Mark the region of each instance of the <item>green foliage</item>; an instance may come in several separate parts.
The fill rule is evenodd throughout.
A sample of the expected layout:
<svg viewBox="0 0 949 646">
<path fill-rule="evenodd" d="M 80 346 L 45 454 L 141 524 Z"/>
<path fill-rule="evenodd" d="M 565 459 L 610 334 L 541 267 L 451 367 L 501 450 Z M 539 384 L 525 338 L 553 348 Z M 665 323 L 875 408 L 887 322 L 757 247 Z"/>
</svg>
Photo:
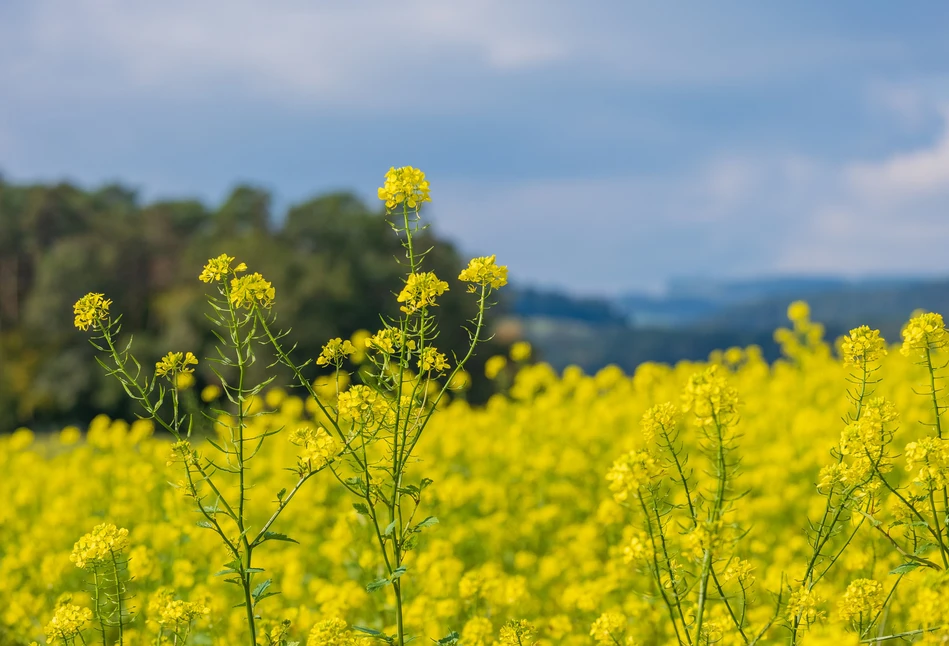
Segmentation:
<svg viewBox="0 0 949 646">
<path fill-rule="evenodd" d="M 238 186 L 216 211 L 191 199 L 141 204 L 133 192 L 115 185 L 88 192 L 66 184 L 19 186 L 0 182 L 0 409 L 0 433 L 22 425 L 40 428 L 86 422 L 99 412 L 130 419 L 135 413 L 118 385 L 98 370 L 84 336 L 69 323 L 72 304 L 86 291 L 108 293 L 123 316 L 122 345 L 133 334 L 140 359 L 151 364 L 169 347 L 192 347 L 198 356 L 210 356 L 215 340 L 206 323 L 204 293 L 192 270 L 224 251 L 255 260 L 253 265 L 282 289 L 275 309 L 283 327 L 295 329 L 295 360 L 302 362 L 319 354 L 324 339 L 378 327 L 380 313 L 389 316 L 397 312 L 392 295 L 400 289 L 401 269 L 392 259 L 403 252 L 381 213 L 347 193 L 326 194 L 290 208 L 284 219 L 274 217 L 267 192 L 248 186 Z M 474 315 L 474 306 L 460 288 L 447 293 L 439 302 L 446 329 L 439 342 L 446 350 L 460 352 L 468 345 L 461 325 Z M 418 239 L 419 248 L 435 247 L 426 261 L 438 275 L 455 276 L 463 265 L 454 249 L 425 231 Z M 189 393 L 194 406 L 202 386 L 214 380 L 205 365 L 196 374 L 196 388 Z M 493 353 L 488 347 L 472 362 L 472 374 L 481 375 L 481 360 Z M 490 385 L 476 382 L 471 397 L 484 397 Z M 289 382 L 289 372 L 278 374 L 278 382 Z M 262 371 L 266 361 L 251 369 Z"/>
</svg>

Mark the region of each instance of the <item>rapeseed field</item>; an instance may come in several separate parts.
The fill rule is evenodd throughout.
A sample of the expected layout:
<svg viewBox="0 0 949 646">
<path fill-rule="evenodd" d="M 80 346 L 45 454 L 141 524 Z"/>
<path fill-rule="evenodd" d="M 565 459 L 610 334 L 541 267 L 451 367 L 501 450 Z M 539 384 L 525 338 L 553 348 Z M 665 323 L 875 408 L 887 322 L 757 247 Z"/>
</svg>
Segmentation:
<svg viewBox="0 0 949 646">
<path fill-rule="evenodd" d="M 949 438 L 945 439 L 946 329 L 941 315 L 919 312 L 894 340 L 864 326 L 837 340 L 827 339 L 803 302 L 790 305 L 788 327 L 775 332 L 785 358 L 769 365 L 756 347 L 724 349 L 701 363 L 643 364 L 630 376 L 611 366 L 591 375 L 532 362 L 525 342 L 488 361 L 486 372 L 505 386 L 482 407 L 465 402 L 466 363 L 488 336 L 483 317 L 507 282 L 507 269 L 492 256 L 475 258 L 452 285 L 424 269 L 425 250 L 412 245 L 430 189 L 421 170 L 390 169 L 379 195 L 406 250 L 400 316 L 347 339 L 329 339 L 320 356 L 298 365 L 292 358 L 292 331 L 281 330 L 270 307 L 281 291 L 238 259 L 222 254 L 194 272 L 209 288 L 208 318 L 220 341 L 218 357 L 196 357 L 185 348 L 173 349 L 154 367 L 137 362 L 132 345 L 119 345 L 121 318 L 105 294 L 90 293 L 76 304 L 75 321 L 98 348 L 101 364 L 139 405 L 142 418 L 130 422 L 98 417 L 85 429 L 70 427 L 47 439 L 22 428 L 0 441 L 0 643 L 321 646 L 411 642 L 473 646 L 949 643 Z M 438 297 L 448 289 L 467 289 L 477 306 L 467 355 L 447 356 L 438 349 Z M 279 362 L 297 378 L 293 384 L 247 380 L 252 364 Z M 220 382 L 194 394 L 192 371 L 197 362 L 212 362 Z M 197 414 L 184 404 L 186 395 L 205 404 Z"/>
</svg>

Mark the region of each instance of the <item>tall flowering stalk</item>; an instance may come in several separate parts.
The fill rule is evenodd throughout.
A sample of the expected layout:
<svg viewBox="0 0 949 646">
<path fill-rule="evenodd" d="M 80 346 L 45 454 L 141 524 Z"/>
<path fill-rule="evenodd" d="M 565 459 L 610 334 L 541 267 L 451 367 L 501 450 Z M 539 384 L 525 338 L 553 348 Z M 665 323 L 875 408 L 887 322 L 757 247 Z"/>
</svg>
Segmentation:
<svg viewBox="0 0 949 646">
<path fill-rule="evenodd" d="M 614 463 L 607 476 L 615 501 L 630 508 L 638 521 L 631 533 L 632 540 L 625 550 L 627 563 L 644 563 L 667 610 L 673 634 L 679 644 L 700 645 L 716 643 L 728 632 L 747 645 L 759 642 L 774 620 L 761 627 L 757 633 L 751 632 L 746 613 L 754 579 L 752 565 L 737 556 L 735 549 L 743 530 L 728 518 L 738 494 L 735 489 L 738 461 L 735 454 L 738 396 L 717 364 L 690 377 L 682 396 L 681 408 L 669 402 L 652 408 L 643 415 L 641 428 L 646 447 L 629 452 Z M 703 485 L 697 479 L 679 438 L 680 412 L 690 414 L 711 480 Z M 601 624 L 621 625 L 622 616 L 603 616 Z M 594 625 L 593 636 L 603 635 L 603 625 Z"/>
<path fill-rule="evenodd" d="M 367 519 L 383 564 L 382 575 L 367 584 L 369 592 L 391 588 L 396 632 L 393 636 L 371 628 L 359 629 L 381 640 L 403 646 L 407 640 L 403 612 L 405 600 L 404 577 L 409 570 L 408 555 L 415 548 L 420 532 L 438 522 L 434 516 L 419 517 L 426 489 L 433 481 L 410 472 L 417 446 L 431 418 L 479 344 L 486 339 L 485 316 L 495 291 L 507 283 L 507 267 L 497 265 L 494 256 L 474 258 L 458 277 L 476 301 L 476 313 L 467 328 L 470 343 L 463 355 L 449 357 L 435 345 L 439 334 L 436 312 L 439 297 L 449 290 L 449 284 L 423 267 L 427 251 L 416 248 L 416 237 L 423 228 L 419 209 L 430 200 L 428 181 L 420 170 L 411 167 L 391 168 L 377 194 L 385 204 L 389 222 L 404 247 L 405 279 L 396 297 L 401 315 L 383 320 L 383 326 L 364 341 L 371 368 L 358 374 L 362 382 L 343 391 L 341 384 L 350 382 L 350 373 L 343 368 L 347 358 L 357 350 L 351 343 L 337 338 L 327 342 L 315 364 L 332 369 L 336 386 L 336 398 L 327 402 L 304 371 L 308 363 L 296 364 L 282 342 L 283 336 L 258 312 L 257 323 L 280 360 L 292 369 L 299 383 L 318 405 L 324 422 L 340 445 L 340 463 L 330 466 L 341 483 L 355 498 L 354 509 Z"/>
<path fill-rule="evenodd" d="M 96 358 L 108 374 L 118 379 L 127 394 L 143 408 L 146 415 L 174 437 L 171 460 L 180 464 L 185 478 L 178 485 L 195 506 L 202 518 L 197 525 L 216 534 L 230 559 L 217 574 L 240 589 L 249 645 L 256 646 L 260 602 L 277 593 L 253 559 L 255 551 L 268 541 L 297 541 L 284 534 L 272 531 L 273 524 L 307 480 L 326 468 L 335 456 L 335 446 L 318 432 L 301 430 L 289 438 L 302 449 L 297 465 L 292 468 L 298 478 L 292 489 L 277 493 L 276 507 L 268 520 L 260 527 L 251 526 L 248 516 L 248 495 L 253 486 L 249 476 L 249 463 L 258 455 L 266 439 L 278 431 L 248 432 L 254 418 L 273 412 L 252 410 L 252 404 L 274 377 L 255 384 L 250 382 L 247 369 L 256 362 L 255 348 L 269 340 L 261 334 L 261 325 L 272 326 L 274 319 L 271 312 L 276 289 L 258 273 L 248 273 L 246 265 L 225 254 L 209 260 L 198 278 L 217 292 L 208 298 L 219 356 L 210 360 L 214 374 L 220 379 L 228 408 L 211 409 L 210 417 L 218 427 L 219 441 L 208 440 L 214 454 L 204 455 L 191 445 L 192 414 L 183 412 L 178 393 L 182 379 L 190 377 L 199 360 L 190 352 L 168 352 L 148 375 L 131 352 L 131 340 L 121 348 L 117 343 L 121 321 L 110 316 L 111 301 L 94 292 L 75 303 L 75 325 L 84 330 L 93 329 L 92 344 L 105 356 Z M 158 639 L 167 626 L 176 641 L 185 640 L 196 611 L 192 607 L 173 604 L 165 608 Z M 109 597 L 121 604 L 122 592 L 117 590 Z M 237 487 L 236 495 L 229 496 L 224 493 L 231 486 Z M 123 610 L 117 610 L 119 630 Z M 97 597 L 97 616 L 101 618 Z"/>
</svg>

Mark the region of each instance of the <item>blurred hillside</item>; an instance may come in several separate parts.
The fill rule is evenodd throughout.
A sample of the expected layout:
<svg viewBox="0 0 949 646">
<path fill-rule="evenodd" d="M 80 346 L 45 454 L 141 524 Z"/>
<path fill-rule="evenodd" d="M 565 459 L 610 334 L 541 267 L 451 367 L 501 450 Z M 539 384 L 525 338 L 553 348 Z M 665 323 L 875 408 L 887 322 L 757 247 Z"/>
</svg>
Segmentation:
<svg viewBox="0 0 949 646">
<path fill-rule="evenodd" d="M 826 338 L 833 340 L 863 323 L 880 329 L 888 341 L 899 341 L 902 326 L 916 308 L 949 314 L 949 280 L 889 279 L 850 281 L 834 278 L 786 278 L 738 282 L 702 280 L 672 282 L 664 295 L 629 294 L 616 299 L 577 298 L 558 293 L 524 289 L 512 291 L 507 325 L 534 343 L 540 355 L 559 369 L 574 363 L 591 372 L 613 362 L 629 372 L 645 361 L 671 362 L 706 359 L 712 351 L 737 346 L 759 345 L 769 361 L 780 355 L 772 334 L 776 328 L 787 325 L 787 304 L 800 298 L 811 305 L 812 319 L 826 325 Z"/>
<path fill-rule="evenodd" d="M 129 419 L 135 415 L 115 380 L 107 379 L 95 361 L 88 337 L 73 326 L 72 304 L 88 291 L 103 292 L 114 301 L 113 312 L 123 314 L 123 337 L 135 336 L 135 351 L 146 367 L 168 351 L 193 351 L 199 358 L 213 355 L 213 341 L 205 315 L 205 285 L 196 279 L 207 259 L 225 252 L 260 272 L 276 286 L 278 325 L 292 329 L 298 360 L 316 356 L 325 340 L 363 329 L 378 330 L 380 313 L 394 315 L 402 270 L 395 260 L 404 253 L 382 212 L 345 193 L 324 195 L 290 208 L 283 218 L 274 218 L 268 193 L 252 186 L 238 186 L 216 210 L 196 201 L 170 201 L 141 204 L 134 193 L 118 185 L 87 192 L 66 184 L 21 186 L 0 182 L 0 432 L 23 424 L 39 428 L 86 422 L 98 412 Z M 426 265 L 452 285 L 439 304 L 443 320 L 440 346 L 459 351 L 468 340 L 460 325 L 474 314 L 473 304 L 456 278 L 464 263 L 451 245 L 426 233 L 419 242 L 423 248 L 434 246 Z M 471 368 L 474 375 L 483 374 L 483 361 L 499 347 L 483 347 Z M 198 388 L 211 381 L 206 364 L 197 368 Z M 490 385 L 476 380 L 471 397 L 484 398 Z M 258 360 L 258 371 L 269 362 Z"/>
</svg>

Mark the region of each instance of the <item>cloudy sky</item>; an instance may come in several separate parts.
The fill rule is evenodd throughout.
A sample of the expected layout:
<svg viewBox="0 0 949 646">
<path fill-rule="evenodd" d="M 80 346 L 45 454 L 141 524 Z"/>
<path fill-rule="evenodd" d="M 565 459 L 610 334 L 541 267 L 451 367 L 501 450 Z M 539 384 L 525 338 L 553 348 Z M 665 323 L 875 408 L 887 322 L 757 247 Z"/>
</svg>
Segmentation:
<svg viewBox="0 0 949 646">
<path fill-rule="evenodd" d="M 353 2 L 226 0 L 131 2 L 124 0 L 5 0 L 0 3 L 0 172 L 13 181 L 68 180 L 90 187 L 117 180 L 137 189 L 145 200 L 194 195 L 216 205 L 239 180 L 271 189 L 279 208 L 325 190 L 349 188 L 371 197 L 389 165 L 415 165 L 427 171 L 433 186 L 430 214 L 438 230 L 470 253 L 497 253 L 518 281 L 606 295 L 659 286 L 672 276 L 949 274 L 949 4 L 942 2 L 683 2 L 504 0 Z"/>
</svg>

